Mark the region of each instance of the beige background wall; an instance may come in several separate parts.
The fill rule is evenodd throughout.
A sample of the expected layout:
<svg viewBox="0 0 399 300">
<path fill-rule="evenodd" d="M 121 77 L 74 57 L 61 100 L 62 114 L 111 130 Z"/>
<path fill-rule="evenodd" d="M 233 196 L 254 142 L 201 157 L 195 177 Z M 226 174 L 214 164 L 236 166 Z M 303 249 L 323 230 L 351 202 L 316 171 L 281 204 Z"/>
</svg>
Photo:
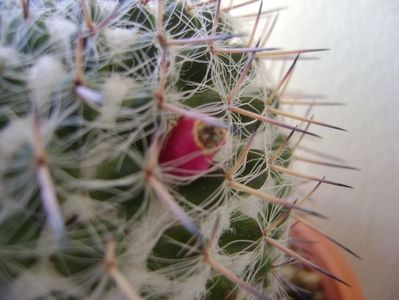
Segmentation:
<svg viewBox="0 0 399 300">
<path fill-rule="evenodd" d="M 333 179 L 355 186 L 354 191 L 324 185 L 317 193 L 314 207 L 332 218 L 328 222 L 319 222 L 325 230 L 361 255 L 362 261 L 350 258 L 357 273 L 368 299 L 398 299 L 399 277 L 399 137 L 399 1 L 391 0 L 348 0 L 344 1 L 316 0 L 277 1 L 265 0 L 264 7 L 269 8 L 287 6 L 287 10 L 281 13 L 278 24 L 273 34 L 270 46 L 283 46 L 288 49 L 325 47 L 333 49 L 327 53 L 317 54 L 321 59 L 317 61 L 302 61 L 296 69 L 292 89 L 327 95 L 331 101 L 342 101 L 348 105 L 339 107 L 324 107 L 316 110 L 315 118 L 341 126 L 349 130 L 348 134 L 314 127 L 314 131 L 322 134 L 324 138 L 322 142 L 307 141 L 312 145 L 344 158 L 350 164 L 361 168 L 361 172 L 319 168 L 303 164 L 299 166 L 304 170 L 319 175 L 327 175 L 329 179 Z"/>
</svg>

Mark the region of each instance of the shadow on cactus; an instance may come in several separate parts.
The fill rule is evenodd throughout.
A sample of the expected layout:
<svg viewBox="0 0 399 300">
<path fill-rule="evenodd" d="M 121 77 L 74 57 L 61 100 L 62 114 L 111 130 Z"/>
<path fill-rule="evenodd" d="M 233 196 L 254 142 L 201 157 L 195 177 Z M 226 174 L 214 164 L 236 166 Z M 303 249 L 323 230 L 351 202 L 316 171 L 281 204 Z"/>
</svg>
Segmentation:
<svg viewBox="0 0 399 300">
<path fill-rule="evenodd" d="M 286 113 L 281 108 L 287 83 L 302 53 L 323 49 L 287 51 L 265 47 L 273 25 L 263 32 L 260 25 L 276 18 L 278 10 L 262 11 L 262 1 L 257 1 L 260 11 L 252 16 L 231 17 L 230 12 L 242 6 L 216 1 L 0 1 L 0 209 L 0 293 L 3 299 L 253 299 L 276 299 L 285 294 L 279 284 L 279 268 L 291 253 L 284 243 L 293 216 L 325 217 L 299 205 L 311 195 L 298 200 L 295 196 L 296 177 L 319 183 L 345 185 L 293 171 L 290 167 L 294 151 L 304 136 L 318 136 L 307 130 L 311 123 L 333 127 L 309 118 Z M 273 85 L 265 63 L 268 58 L 294 60 L 282 79 Z M 251 26 L 247 33 L 241 25 L 241 20 Z M 297 126 L 285 121 L 291 119 L 298 121 Z"/>
</svg>

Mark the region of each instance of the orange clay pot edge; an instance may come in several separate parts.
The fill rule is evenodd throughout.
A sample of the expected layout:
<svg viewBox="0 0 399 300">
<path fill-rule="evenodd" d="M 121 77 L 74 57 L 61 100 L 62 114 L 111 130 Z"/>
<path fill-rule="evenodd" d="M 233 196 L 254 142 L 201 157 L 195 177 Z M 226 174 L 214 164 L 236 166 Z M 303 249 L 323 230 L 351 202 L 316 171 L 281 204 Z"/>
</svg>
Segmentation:
<svg viewBox="0 0 399 300">
<path fill-rule="evenodd" d="M 297 223 L 292 229 L 290 235 L 295 238 L 312 241 L 312 243 L 306 243 L 305 249 L 312 254 L 312 261 L 331 273 L 348 283 L 352 287 L 348 287 L 326 276 L 322 275 L 322 283 L 328 300 L 364 300 L 363 294 L 357 279 L 346 259 L 337 247 L 331 242 L 314 230 L 303 224 Z"/>
</svg>

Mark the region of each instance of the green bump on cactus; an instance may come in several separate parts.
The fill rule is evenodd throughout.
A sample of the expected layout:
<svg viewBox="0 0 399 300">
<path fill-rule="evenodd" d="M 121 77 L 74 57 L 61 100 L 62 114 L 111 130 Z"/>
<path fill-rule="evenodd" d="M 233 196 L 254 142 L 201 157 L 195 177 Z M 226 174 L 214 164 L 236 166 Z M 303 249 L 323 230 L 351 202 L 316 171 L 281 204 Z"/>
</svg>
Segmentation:
<svg viewBox="0 0 399 300">
<path fill-rule="evenodd" d="M 277 265 L 286 260 L 284 251 L 265 242 L 266 236 L 284 242 L 291 220 L 292 209 L 299 213 L 313 213 L 295 206 L 291 195 L 295 190 L 295 182 L 279 167 L 290 168 L 293 150 L 286 140 L 287 129 L 305 134 L 307 130 L 283 122 L 276 111 L 282 96 L 281 88 L 290 76 L 298 58 L 280 83 L 273 86 L 263 58 L 256 53 L 275 51 L 255 42 L 251 32 L 260 40 L 265 40 L 264 33 L 259 32 L 256 21 L 247 35 L 238 20 L 221 8 L 221 1 L 170 0 L 144 1 L 69 0 L 45 1 L 10 0 L 0 2 L 0 293 L 1 299 L 155 299 L 275 299 L 284 292 L 274 282 L 280 279 Z"/>
</svg>

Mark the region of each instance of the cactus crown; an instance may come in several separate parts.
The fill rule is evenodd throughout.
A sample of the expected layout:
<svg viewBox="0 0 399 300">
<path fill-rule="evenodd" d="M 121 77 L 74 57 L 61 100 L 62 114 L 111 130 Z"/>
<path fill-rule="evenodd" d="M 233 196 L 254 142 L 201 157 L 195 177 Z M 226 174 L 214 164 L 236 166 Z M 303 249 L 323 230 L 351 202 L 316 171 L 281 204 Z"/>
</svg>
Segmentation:
<svg viewBox="0 0 399 300">
<path fill-rule="evenodd" d="M 292 213 L 319 215 L 288 200 L 293 186 L 285 174 L 294 175 L 288 168 L 294 147 L 287 143 L 293 133 L 312 134 L 305 130 L 278 121 L 281 94 L 299 56 L 279 84 L 273 86 L 262 58 L 293 55 L 265 47 L 267 33 L 255 40 L 262 4 L 249 34 L 241 30 L 228 12 L 235 6 L 222 8 L 220 1 L 17 1 L 0 1 L 0 282 L 4 283 L 4 295 L 21 299 L 196 299 L 235 299 L 240 295 L 250 298 L 275 299 L 284 292 L 279 287 L 278 264 L 285 260 L 283 243 Z M 311 177 L 314 181 L 333 183 Z"/>
</svg>

